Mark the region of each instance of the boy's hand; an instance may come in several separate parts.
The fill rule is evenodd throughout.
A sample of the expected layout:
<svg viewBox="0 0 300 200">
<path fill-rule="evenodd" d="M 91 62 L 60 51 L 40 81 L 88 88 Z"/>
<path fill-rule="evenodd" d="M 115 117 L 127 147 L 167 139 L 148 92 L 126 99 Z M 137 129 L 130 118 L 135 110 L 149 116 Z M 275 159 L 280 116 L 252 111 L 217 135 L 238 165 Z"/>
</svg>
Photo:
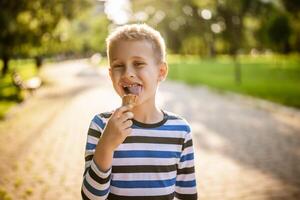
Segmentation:
<svg viewBox="0 0 300 200">
<path fill-rule="evenodd" d="M 129 111 L 132 107 L 132 105 L 126 105 L 128 106 L 123 106 L 115 110 L 112 115 L 108 121 L 101 138 L 101 145 L 104 145 L 109 150 L 113 151 L 125 140 L 127 136 L 131 134 L 132 129 L 130 128 L 132 124 L 133 113 Z"/>
</svg>

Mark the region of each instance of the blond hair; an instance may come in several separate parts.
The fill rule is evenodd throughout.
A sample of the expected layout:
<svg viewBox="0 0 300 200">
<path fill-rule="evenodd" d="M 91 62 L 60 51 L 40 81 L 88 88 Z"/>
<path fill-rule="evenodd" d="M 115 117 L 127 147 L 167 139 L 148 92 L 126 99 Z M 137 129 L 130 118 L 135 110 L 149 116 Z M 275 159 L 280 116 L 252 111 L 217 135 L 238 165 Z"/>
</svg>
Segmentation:
<svg viewBox="0 0 300 200">
<path fill-rule="evenodd" d="M 107 52 L 108 59 L 109 58 L 111 47 L 119 41 L 121 40 L 126 41 L 138 41 L 145 40 L 151 43 L 152 46 L 156 57 L 159 62 L 165 62 L 166 53 L 166 49 L 164 40 L 159 32 L 153 28 L 146 24 L 132 24 L 128 25 L 124 25 L 117 28 L 106 38 Z"/>
</svg>

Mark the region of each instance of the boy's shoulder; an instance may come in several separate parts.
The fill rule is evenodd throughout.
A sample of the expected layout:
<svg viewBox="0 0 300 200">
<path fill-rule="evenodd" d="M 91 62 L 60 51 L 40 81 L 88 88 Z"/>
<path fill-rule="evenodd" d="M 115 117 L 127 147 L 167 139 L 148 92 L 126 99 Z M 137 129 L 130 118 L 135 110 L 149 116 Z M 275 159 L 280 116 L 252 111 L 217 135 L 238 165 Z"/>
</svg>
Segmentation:
<svg viewBox="0 0 300 200">
<path fill-rule="evenodd" d="M 163 110 L 163 111 L 168 117 L 168 119 L 173 120 L 180 120 L 187 123 L 187 121 L 181 116 L 175 113 L 169 111 Z"/>
<path fill-rule="evenodd" d="M 104 113 L 100 113 L 95 115 L 94 116 L 91 121 L 90 127 L 94 129 L 100 129 L 100 130 L 104 129 L 105 126 L 109 118 L 112 114 L 112 112 L 102 112 Z"/>
<path fill-rule="evenodd" d="M 178 114 L 168 111 L 164 111 L 166 110 L 162 111 L 167 115 L 169 122 L 170 123 L 176 125 L 180 125 L 185 126 L 189 129 L 187 130 L 190 131 L 190 125 L 186 119 Z"/>
</svg>

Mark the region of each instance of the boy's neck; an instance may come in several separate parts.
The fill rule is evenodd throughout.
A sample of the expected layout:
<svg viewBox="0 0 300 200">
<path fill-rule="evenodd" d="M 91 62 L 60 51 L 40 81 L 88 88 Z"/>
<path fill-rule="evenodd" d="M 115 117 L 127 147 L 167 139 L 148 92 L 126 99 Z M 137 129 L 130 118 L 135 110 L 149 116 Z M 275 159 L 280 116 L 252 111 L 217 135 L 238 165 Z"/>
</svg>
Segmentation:
<svg viewBox="0 0 300 200">
<path fill-rule="evenodd" d="M 157 123 L 163 120 L 163 116 L 164 117 L 162 112 L 155 104 L 149 105 L 141 105 L 135 106 L 132 110 L 132 111 L 134 114 L 134 119 L 139 122 L 149 124 Z"/>
</svg>

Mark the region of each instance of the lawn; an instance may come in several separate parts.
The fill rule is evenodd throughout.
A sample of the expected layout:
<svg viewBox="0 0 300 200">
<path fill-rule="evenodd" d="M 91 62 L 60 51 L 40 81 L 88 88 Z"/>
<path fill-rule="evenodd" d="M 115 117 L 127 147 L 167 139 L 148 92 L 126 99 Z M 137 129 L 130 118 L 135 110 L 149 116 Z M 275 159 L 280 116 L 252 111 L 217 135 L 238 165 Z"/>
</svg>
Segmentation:
<svg viewBox="0 0 300 200">
<path fill-rule="evenodd" d="M 193 56 L 185 56 L 171 55 L 169 58 L 169 73 L 168 78 L 174 80 L 180 80 L 193 85 L 206 85 L 220 91 L 231 91 L 269 100 L 289 106 L 300 108 L 300 60 L 299 55 L 292 55 L 286 56 L 282 55 L 248 56 L 240 56 L 238 59 L 241 65 L 242 77 L 242 83 L 239 85 L 234 82 L 234 61 L 228 56 L 222 56 L 212 59 L 203 59 Z"/>
<path fill-rule="evenodd" d="M 10 65 L 9 71 L 4 77 L 0 76 L 0 119 L 4 117 L 5 113 L 13 106 L 19 102 L 22 101 L 23 97 L 22 93 L 19 93 L 17 89 L 12 83 L 12 78 L 11 76 L 14 68 L 19 74 L 20 74 L 23 80 L 26 80 L 36 75 L 37 71 L 35 67 L 34 60 L 30 59 L 26 59 L 28 60 L 13 60 L 9 62 L 9 67 Z M 3 64 L 0 60 L 0 69 L 2 69 Z"/>
</svg>

